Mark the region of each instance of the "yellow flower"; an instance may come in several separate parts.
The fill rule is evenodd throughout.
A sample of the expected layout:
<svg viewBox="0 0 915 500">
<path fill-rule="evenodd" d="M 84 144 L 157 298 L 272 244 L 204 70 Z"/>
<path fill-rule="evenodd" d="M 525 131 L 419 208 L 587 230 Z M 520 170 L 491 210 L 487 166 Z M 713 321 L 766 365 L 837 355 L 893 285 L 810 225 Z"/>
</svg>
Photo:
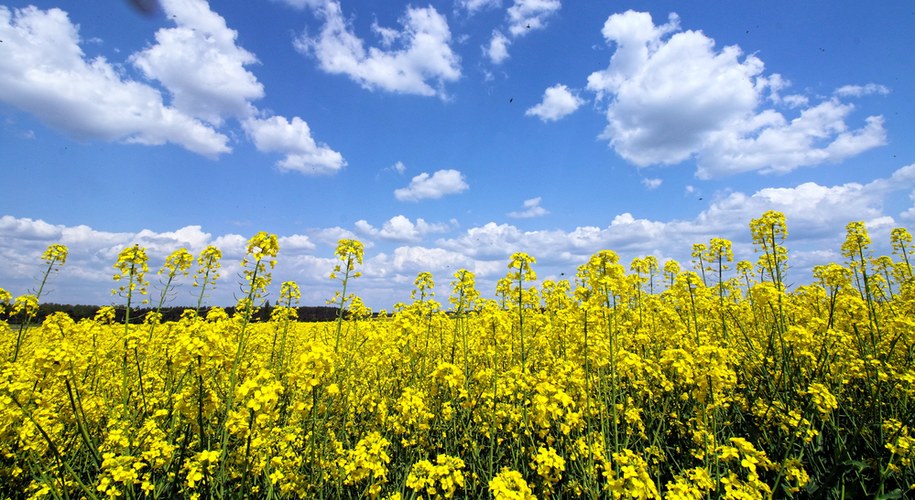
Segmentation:
<svg viewBox="0 0 915 500">
<path fill-rule="evenodd" d="M 65 245 L 59 244 L 51 244 L 45 251 L 41 258 L 49 263 L 56 263 L 59 265 L 63 265 L 66 261 L 68 254 L 68 249 Z"/>
<path fill-rule="evenodd" d="M 527 483 L 519 472 L 508 468 L 503 468 L 501 472 L 492 479 L 489 483 L 489 489 L 495 500 L 537 500 Z"/>
<path fill-rule="evenodd" d="M 561 479 L 562 474 L 565 470 L 565 460 L 557 454 L 555 448 L 540 446 L 532 461 L 531 466 L 537 473 L 541 477 L 549 484 L 557 483 Z"/>
</svg>

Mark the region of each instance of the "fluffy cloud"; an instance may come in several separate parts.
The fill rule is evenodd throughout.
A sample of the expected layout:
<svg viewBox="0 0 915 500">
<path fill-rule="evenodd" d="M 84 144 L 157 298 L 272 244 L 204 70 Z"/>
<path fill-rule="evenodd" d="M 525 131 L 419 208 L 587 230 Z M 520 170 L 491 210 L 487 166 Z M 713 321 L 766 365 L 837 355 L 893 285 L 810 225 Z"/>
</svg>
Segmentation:
<svg viewBox="0 0 915 500">
<path fill-rule="evenodd" d="M 869 83 L 865 85 L 845 85 L 835 90 L 835 95 L 843 97 L 851 96 L 856 97 L 865 95 L 876 94 L 886 95 L 890 92 L 889 88 L 883 85 L 873 83 Z"/>
<path fill-rule="evenodd" d="M 163 0 L 163 7 L 177 27 L 160 29 L 156 34 L 156 44 L 132 56 L 131 61 L 145 73 L 148 78 L 159 80 L 172 94 L 175 107 L 218 126 L 225 117 L 236 117 L 259 151 L 286 155 L 275 165 L 282 170 L 310 174 L 334 173 L 346 164 L 341 154 L 324 145 L 316 142 L 307 123 L 299 117 L 293 117 L 291 121 L 281 116 L 263 118 L 251 102 L 264 96 L 263 87 L 254 75 L 244 68 L 257 62 L 255 56 L 236 44 L 237 32 L 227 26 L 224 18 L 213 12 L 204 0 Z"/>
<path fill-rule="evenodd" d="M 528 109 L 525 114 L 528 116 L 536 116 L 545 122 L 558 120 L 576 111 L 585 101 L 574 94 L 564 85 L 558 83 L 557 85 L 547 88 L 540 103 L 535 106 Z"/>
<path fill-rule="evenodd" d="M 700 178 L 718 177 L 735 173 L 756 170 L 763 172 L 788 172 L 800 166 L 837 162 L 886 143 L 886 135 L 881 115 L 868 117 L 864 128 L 849 130 L 845 120 L 854 107 L 850 104 L 844 104 L 836 100 L 830 100 L 801 111 L 800 115 L 789 122 L 780 114 L 773 111 L 762 112 L 749 121 L 735 122 L 732 126 L 708 134 L 706 142 L 702 150 L 698 152 L 699 163 L 697 173 Z"/>
<path fill-rule="evenodd" d="M 728 46 L 719 50 L 712 39 L 697 31 L 680 31 L 678 18 L 673 14 L 665 25 L 655 25 L 649 14 L 629 11 L 608 17 L 602 31 L 604 38 L 616 47 L 608 69 L 590 74 L 588 88 L 609 101 L 606 112 L 608 125 L 602 135 L 622 157 L 640 166 L 678 163 L 693 157 L 698 159 L 698 176 L 712 177 L 753 170 L 786 172 L 799 167 L 839 161 L 886 142 L 883 121 L 879 116 L 867 117 L 865 127 L 851 130 L 845 122 L 853 106 L 834 99 L 800 109 L 797 117 L 790 119 L 775 109 L 760 109 L 767 96 L 774 102 L 783 102 L 789 106 L 808 106 L 804 97 L 790 96 L 781 101 L 777 93 L 788 84 L 778 75 L 765 76 L 763 62 L 754 55 L 744 56 L 737 46 Z M 841 88 L 836 96 L 848 96 L 881 91 L 879 86 L 869 87 Z"/>
<path fill-rule="evenodd" d="M 543 216 L 549 213 L 546 209 L 541 206 L 540 207 L 541 197 L 537 197 L 528 199 L 523 202 L 523 209 L 520 211 L 513 211 L 506 214 L 510 217 L 515 218 L 533 218 Z"/>
<path fill-rule="evenodd" d="M 432 7 L 420 8 L 408 7 L 401 21 L 402 31 L 384 28 L 382 37 L 386 46 L 399 42 L 400 48 L 393 49 L 372 47 L 366 49 L 364 41 L 355 34 L 344 18 L 339 2 L 330 1 L 317 10 L 324 20 L 320 34 L 313 38 L 304 35 L 296 39 L 295 46 L 301 52 L 315 55 L 322 70 L 330 73 L 347 75 L 367 89 L 380 89 L 398 93 L 445 96 L 444 87 L 446 82 L 456 81 L 461 75 L 459 58 L 450 48 L 451 35 L 446 19 Z"/>
<path fill-rule="evenodd" d="M 162 0 L 162 6 L 177 27 L 160 29 L 155 35 L 156 43 L 129 58 L 148 78 L 160 81 L 173 96 L 173 105 L 183 112 L 218 126 L 225 116 L 248 116 L 252 110 L 250 102 L 264 96 L 263 85 L 244 67 L 258 62 L 253 54 L 236 45 L 237 32 L 227 26 L 224 18 L 213 12 L 204 0 Z"/>
<path fill-rule="evenodd" d="M 409 242 L 420 241 L 426 234 L 441 233 L 450 230 L 450 225 L 441 223 L 430 223 L 419 217 L 414 224 L 409 218 L 402 215 L 397 215 L 386 221 L 380 229 L 376 228 L 364 220 L 360 220 L 355 223 L 357 230 L 364 235 L 371 237 L 375 237 L 389 241 Z"/>
<path fill-rule="evenodd" d="M 249 118 L 242 123 L 258 150 L 266 152 L 278 152 L 287 155 L 275 165 L 282 170 L 291 171 L 307 174 L 318 174 L 333 173 L 344 167 L 346 163 L 341 154 L 322 144 L 317 143 L 313 138 L 308 123 L 295 116 L 291 122 L 281 116 L 275 116 L 267 119 Z"/>
<path fill-rule="evenodd" d="M 501 5 L 501 0 L 459 0 L 458 2 L 459 6 L 467 11 L 471 15 L 481 10 L 497 7 Z"/>
<path fill-rule="evenodd" d="M 484 52 L 490 61 L 494 64 L 500 64 L 506 60 L 509 57 L 508 48 L 511 42 L 506 36 L 496 29 L 493 33 L 488 46 L 484 48 Z"/>
<path fill-rule="evenodd" d="M 252 102 L 265 96 L 263 86 L 246 67 L 258 62 L 254 55 L 236 44 L 237 33 L 203 0 L 163 0 L 161 4 L 174 27 L 161 29 L 155 34 L 156 42 L 127 58 L 147 78 L 161 84 L 171 96 L 171 105 L 166 105 L 160 92 L 149 85 L 124 79 L 116 66 L 99 57 L 88 60 L 80 47 L 77 27 L 71 23 L 66 13 L 58 9 L 43 11 L 33 7 L 12 11 L 0 5 L 0 38 L 13 57 L 0 59 L 0 99 L 36 116 L 47 124 L 81 139 L 101 139 L 153 145 L 173 143 L 199 154 L 214 157 L 231 151 L 228 137 L 214 128 L 222 126 L 227 118 L 237 119 L 260 152 L 280 152 L 286 157 L 277 164 L 279 168 L 306 173 L 333 172 L 343 167 L 345 162 L 339 153 L 315 141 L 307 124 L 297 116 L 290 121 L 282 117 L 262 118 Z"/>
<path fill-rule="evenodd" d="M 642 178 L 642 183 L 647 189 L 652 190 L 658 188 L 662 184 L 663 180 L 659 178 Z"/>
<path fill-rule="evenodd" d="M 0 99 L 39 118 L 44 123 L 80 139 L 96 139 L 153 145 L 173 143 L 199 154 L 213 156 L 229 152 L 228 138 L 178 107 L 167 106 L 158 90 L 145 84 L 123 78 L 115 67 L 102 57 L 87 59 L 79 44 L 78 27 L 72 24 L 64 11 L 55 8 L 45 11 L 34 7 L 12 10 L 0 5 L 0 33 L 6 57 L 0 58 Z"/>
<path fill-rule="evenodd" d="M 488 45 L 483 47 L 483 51 L 492 63 L 498 65 L 505 61 L 509 56 L 508 49 L 514 39 L 521 37 L 533 31 L 545 28 L 549 19 L 561 9 L 561 0 L 514 0 L 513 5 L 508 8 L 506 15 L 506 27 L 511 39 L 499 30 L 494 30 Z"/>
<path fill-rule="evenodd" d="M 530 30 L 542 29 L 546 27 L 547 21 L 550 17 L 554 16 L 561 8 L 561 4 L 560 0 L 515 0 L 512 6 L 508 9 L 507 13 L 509 28 L 509 32 L 516 37 L 524 35 Z"/>
<path fill-rule="evenodd" d="M 399 201 L 418 201 L 424 199 L 437 199 L 447 195 L 458 194 L 469 188 L 464 176 L 460 171 L 452 169 L 437 170 L 431 175 L 425 172 L 413 177 L 408 187 L 396 189 L 393 194 Z"/>
</svg>

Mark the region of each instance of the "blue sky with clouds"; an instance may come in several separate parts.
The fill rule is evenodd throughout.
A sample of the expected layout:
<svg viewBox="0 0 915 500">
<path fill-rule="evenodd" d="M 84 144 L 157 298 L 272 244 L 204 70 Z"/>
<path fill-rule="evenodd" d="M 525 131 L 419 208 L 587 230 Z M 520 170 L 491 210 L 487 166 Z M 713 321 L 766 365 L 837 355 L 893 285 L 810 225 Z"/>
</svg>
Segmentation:
<svg viewBox="0 0 915 500">
<path fill-rule="evenodd" d="M 915 9 L 910 2 L 729 2 L 502 0 L 460 0 L 426 3 L 347 0 L 257 0 L 249 2 L 162 0 L 158 13 L 143 15 L 128 2 L 3 2 L 0 7 L 0 161 L 5 186 L 0 201 L 0 285 L 17 295 L 37 286 L 41 251 L 52 242 L 68 244 L 72 254 L 44 299 L 57 302 L 111 303 L 111 266 L 121 248 L 136 242 L 148 248 L 153 269 L 182 245 L 195 253 L 211 243 L 224 249 L 224 278 L 210 299 L 211 304 L 231 305 L 246 239 L 261 229 L 280 235 L 281 251 L 273 279 L 299 281 L 305 304 L 321 304 L 334 293 L 328 276 L 337 239 L 354 237 L 366 244 L 366 262 L 354 289 L 376 310 L 407 299 L 417 272 L 432 271 L 444 302 L 452 274 L 461 267 L 476 272 L 480 290 L 489 295 L 516 250 L 534 255 L 540 278 L 568 277 L 595 251 L 612 248 L 626 261 L 649 254 L 689 265 L 691 246 L 719 236 L 734 240 L 736 259 L 754 259 L 747 222 L 770 208 L 787 213 L 793 282 L 809 281 L 811 266 L 837 260 L 847 221 L 866 221 L 878 253 L 887 253 L 889 230 L 915 222 L 915 113 L 910 51 L 915 45 Z M 187 283 L 174 301 L 192 301 Z"/>
</svg>

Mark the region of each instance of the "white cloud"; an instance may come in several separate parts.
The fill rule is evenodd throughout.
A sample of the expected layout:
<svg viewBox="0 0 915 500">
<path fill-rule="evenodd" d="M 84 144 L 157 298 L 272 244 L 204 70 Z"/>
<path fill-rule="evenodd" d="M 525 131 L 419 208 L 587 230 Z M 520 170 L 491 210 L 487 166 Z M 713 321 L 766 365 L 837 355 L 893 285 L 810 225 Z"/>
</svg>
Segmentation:
<svg viewBox="0 0 915 500">
<path fill-rule="evenodd" d="M 231 151 L 228 137 L 216 130 L 228 118 L 238 119 L 259 150 L 287 155 L 277 165 L 282 169 L 307 173 L 336 171 L 346 164 L 341 155 L 313 139 L 308 125 L 298 117 L 288 120 L 279 116 L 263 119 L 252 102 L 265 96 L 263 86 L 246 67 L 258 62 L 256 57 L 236 44 L 237 33 L 203 0 L 163 0 L 162 7 L 175 27 L 161 29 L 155 34 L 156 42 L 127 59 L 148 78 L 157 81 L 171 94 L 171 105 L 166 105 L 159 91 L 148 85 L 124 79 L 116 66 L 99 57 L 88 61 L 79 45 L 77 26 L 71 23 L 66 13 L 58 9 L 44 11 L 31 7 L 11 12 L 0 5 L 0 39 L 15 57 L 0 59 L 0 99 L 37 116 L 41 120 L 80 139 L 100 139 L 152 145 L 173 143 L 200 154 L 213 157 Z"/>
<path fill-rule="evenodd" d="M 469 188 L 464 176 L 460 171 L 452 169 L 437 170 L 431 175 L 425 172 L 413 177 L 408 187 L 396 189 L 393 194 L 399 201 L 418 201 L 424 199 L 437 199 L 447 195 L 462 193 Z"/>
<path fill-rule="evenodd" d="M 458 3 L 460 7 L 465 9 L 468 13 L 472 15 L 481 10 L 495 8 L 501 6 L 501 0 L 459 0 Z"/>
<path fill-rule="evenodd" d="M 520 211 L 513 211 L 506 214 L 510 217 L 515 218 L 531 218 L 540 217 L 548 214 L 549 212 L 540 205 L 541 197 L 536 197 L 534 198 L 528 199 L 523 202 L 523 209 Z"/>
<path fill-rule="evenodd" d="M 442 285 L 448 283 L 443 279 L 448 278 L 459 269 L 464 268 L 476 273 L 482 267 L 486 267 L 484 263 L 475 260 L 462 253 L 439 248 L 432 248 L 416 246 L 403 246 L 395 249 L 391 262 L 394 271 L 409 276 L 414 276 L 420 272 L 430 272 L 442 274 Z M 448 292 L 438 292 L 444 294 Z"/>
<path fill-rule="evenodd" d="M 508 47 L 511 42 L 507 37 L 498 30 L 494 30 L 488 46 L 484 48 L 484 52 L 490 61 L 494 64 L 500 64 L 509 58 Z"/>
<path fill-rule="evenodd" d="M 699 162 L 697 174 L 700 178 L 710 178 L 746 171 L 759 170 L 763 172 L 788 172 L 800 166 L 838 162 L 886 143 L 886 135 L 881 116 L 868 117 L 863 129 L 849 130 L 845 120 L 855 107 L 833 100 L 802 110 L 798 117 L 788 122 L 777 112 L 765 112 L 757 115 L 758 120 L 736 123 L 729 129 L 723 129 L 709 134 L 704 149 L 698 152 Z"/>
<path fill-rule="evenodd" d="M 248 116 L 252 111 L 250 101 L 264 97 L 264 89 L 255 76 L 244 68 L 258 61 L 253 54 L 236 45 L 237 32 L 227 26 L 224 18 L 213 12 L 204 0 L 162 0 L 163 9 L 177 27 L 160 29 L 155 36 L 157 43 L 131 56 L 130 61 L 149 78 L 160 81 L 173 96 L 173 105 L 183 112 L 218 126 L 225 116 Z"/>
<path fill-rule="evenodd" d="M 339 227 L 329 227 L 331 228 L 326 228 L 315 230 L 312 235 L 315 240 L 323 244 L 334 246 L 342 239 L 359 239 L 359 235 L 347 229 Z M 372 246 L 372 242 L 363 242 L 366 248 L 370 248 Z"/>
<path fill-rule="evenodd" d="M 492 63 L 498 65 L 509 58 L 508 49 L 514 39 L 524 36 L 530 32 L 545 29 L 549 19 L 555 15 L 561 8 L 561 0 L 514 0 L 513 5 L 507 9 L 505 27 L 511 38 L 503 34 L 503 30 L 494 30 L 490 39 L 489 44 L 483 47 L 483 52 Z"/>
<path fill-rule="evenodd" d="M 328 0 L 275 0 L 297 9 L 314 8 L 319 8 L 327 3 Z"/>
<path fill-rule="evenodd" d="M 606 112 L 608 125 L 602 135 L 623 158 L 640 166 L 655 164 L 675 164 L 691 158 L 698 158 L 700 176 L 709 177 L 754 170 L 786 172 L 799 167 L 839 161 L 886 142 L 881 116 L 867 117 L 865 127 L 851 130 L 845 122 L 852 107 L 834 99 L 801 109 L 797 118 L 789 119 L 774 109 L 759 109 L 765 99 L 793 106 L 808 106 L 802 96 L 779 97 L 778 92 L 788 85 L 779 75 L 764 76 L 764 63 L 754 55 L 744 56 L 737 45 L 716 49 L 714 41 L 699 31 L 679 31 L 679 18 L 672 14 L 667 24 L 656 26 L 648 13 L 629 11 L 608 17 L 602 32 L 608 43 L 616 46 L 608 69 L 590 74 L 587 85 L 601 99 L 610 97 Z M 857 92 L 879 92 L 878 88 L 845 91 L 844 96 Z"/>
<path fill-rule="evenodd" d="M 419 217 L 414 224 L 409 218 L 402 215 L 397 215 L 386 221 L 380 229 L 373 226 L 364 220 L 360 220 L 355 223 L 357 230 L 364 235 L 379 238 L 388 241 L 411 242 L 420 241 L 425 235 L 445 232 L 450 230 L 451 225 L 442 223 L 430 223 Z"/>
<path fill-rule="evenodd" d="M 294 43 L 299 52 L 314 54 L 322 70 L 335 74 L 345 74 L 367 89 L 380 89 L 392 92 L 411 94 L 445 96 L 444 85 L 460 78 L 461 74 L 459 58 L 450 48 L 451 35 L 446 19 L 432 7 L 422 8 L 408 7 L 401 21 L 402 32 L 384 30 L 389 45 L 399 41 L 400 48 L 394 49 L 366 48 L 364 42 L 353 31 L 344 18 L 339 2 L 330 1 L 318 10 L 325 22 L 318 37 L 300 36 Z"/>
<path fill-rule="evenodd" d="M 507 12 L 509 24 L 509 32 L 516 37 L 521 36 L 532 30 L 542 29 L 546 27 L 547 21 L 550 17 L 554 16 L 561 8 L 561 4 L 560 0 L 515 0 L 513 5 L 509 8 Z"/>
<path fill-rule="evenodd" d="M 889 88 L 883 85 L 873 83 L 869 83 L 865 85 L 846 85 L 839 88 L 834 92 L 836 96 L 845 97 L 857 97 L 865 95 L 877 94 L 886 95 L 890 92 Z"/>
<path fill-rule="evenodd" d="M 153 145 L 173 143 L 199 154 L 213 157 L 230 151 L 227 137 L 178 108 L 165 105 L 161 95 L 156 89 L 138 82 L 124 79 L 116 68 L 101 56 L 88 60 L 79 44 L 78 26 L 72 24 L 64 11 L 54 8 L 45 11 L 31 6 L 11 11 L 6 6 L 0 6 L 0 36 L 7 56 L 0 59 L 0 99 L 37 117 L 46 124 L 80 139 L 96 139 Z"/>
<path fill-rule="evenodd" d="M 575 95 L 564 84 L 557 84 L 545 90 L 542 101 L 538 104 L 530 108 L 525 112 L 526 116 L 536 116 L 545 122 L 558 120 L 576 111 L 584 102 L 584 100 Z"/>
<path fill-rule="evenodd" d="M 315 250 L 316 246 L 308 236 L 295 234 L 296 235 L 284 236 L 278 239 L 280 247 L 285 255 L 289 254 L 304 253 L 310 252 Z"/>
<path fill-rule="evenodd" d="M 662 179 L 658 178 L 642 178 L 642 183 L 648 190 L 653 190 L 659 187 L 663 183 Z"/>
<path fill-rule="evenodd" d="M 277 152 L 287 155 L 276 164 L 281 170 L 294 171 L 305 174 L 320 174 L 333 173 L 343 168 L 346 164 L 341 154 L 331 149 L 326 145 L 317 143 L 313 138 L 308 124 L 298 117 L 294 117 L 291 122 L 280 115 L 265 119 L 251 118 L 244 121 L 243 126 L 259 151 L 267 152 Z"/>
</svg>

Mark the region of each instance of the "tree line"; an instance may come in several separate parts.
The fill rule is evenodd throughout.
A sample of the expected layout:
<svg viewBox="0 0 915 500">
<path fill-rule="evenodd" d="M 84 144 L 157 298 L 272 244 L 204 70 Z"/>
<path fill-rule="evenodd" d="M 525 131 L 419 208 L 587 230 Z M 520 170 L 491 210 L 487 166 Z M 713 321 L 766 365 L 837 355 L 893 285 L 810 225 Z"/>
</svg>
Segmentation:
<svg viewBox="0 0 915 500">
<path fill-rule="evenodd" d="M 32 319 L 31 324 L 40 324 L 48 316 L 54 313 L 61 312 L 65 313 L 75 321 L 94 318 L 102 306 L 94 305 L 46 303 L 40 303 L 36 316 Z M 296 308 L 298 313 L 298 320 L 304 322 L 312 322 L 333 321 L 337 319 L 338 308 L 329 306 L 302 306 Z M 162 307 L 159 311 L 162 315 L 163 322 L 180 320 L 181 314 L 189 307 L 177 306 Z M 264 321 L 269 320 L 273 307 L 268 300 L 253 316 L 257 321 Z M 141 308 L 131 308 L 131 323 L 142 321 L 147 313 L 154 312 L 155 308 Z M 116 307 L 116 321 L 123 322 L 125 315 L 124 307 Z M 16 322 L 19 315 L 9 315 L 6 319 L 11 322 Z M 234 314 L 234 307 L 223 308 L 230 316 Z M 205 310 L 201 310 L 200 314 L 205 314 Z"/>
</svg>

